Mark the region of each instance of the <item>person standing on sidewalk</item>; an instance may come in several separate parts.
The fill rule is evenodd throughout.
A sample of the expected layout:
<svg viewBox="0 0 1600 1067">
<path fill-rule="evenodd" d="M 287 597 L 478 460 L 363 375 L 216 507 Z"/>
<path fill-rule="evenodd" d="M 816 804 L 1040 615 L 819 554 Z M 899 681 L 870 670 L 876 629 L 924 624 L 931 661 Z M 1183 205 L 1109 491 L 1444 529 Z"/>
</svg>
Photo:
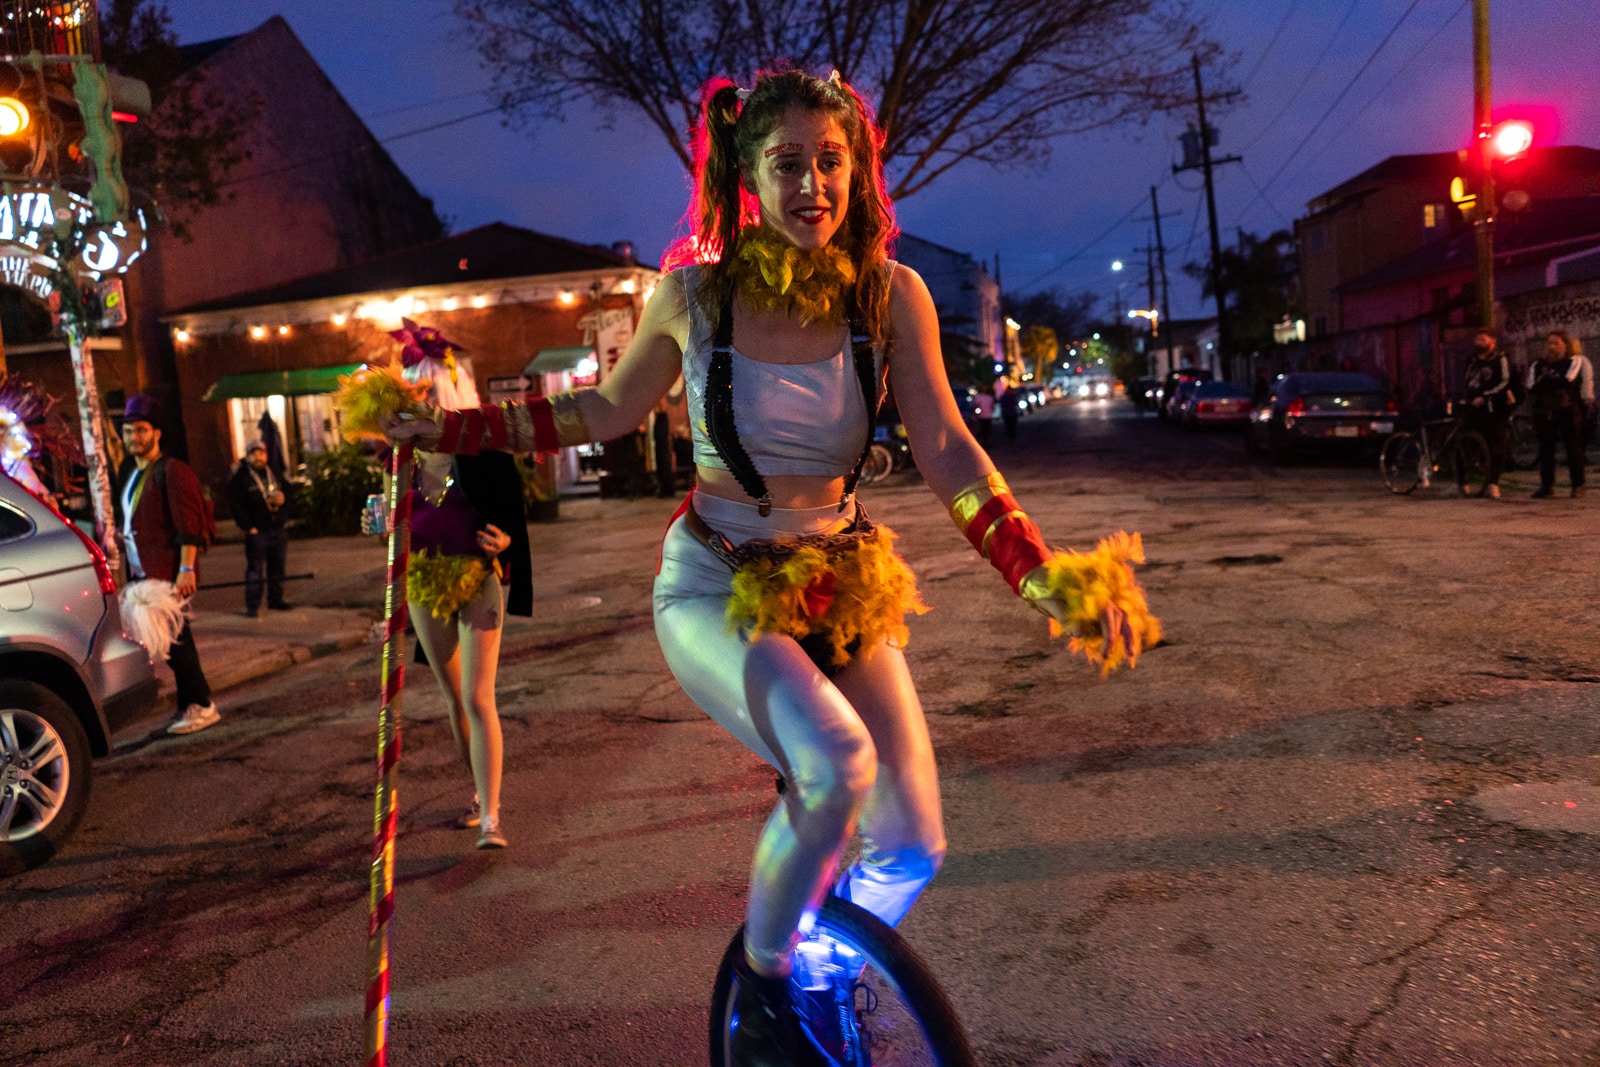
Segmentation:
<svg viewBox="0 0 1600 1067">
<path fill-rule="evenodd" d="M 130 582 L 146 578 L 170 583 L 181 602 L 192 597 L 198 586 L 198 552 L 204 544 L 208 523 L 205 502 L 198 477 L 186 463 L 161 453 L 161 407 L 155 399 L 137 394 L 126 402 L 122 433 L 129 457 L 120 473 L 121 491 L 117 500 Z M 176 714 L 166 729 L 169 734 L 188 734 L 216 724 L 220 717 L 199 658 L 189 621 L 185 617 L 166 658 L 176 680 Z"/>
<path fill-rule="evenodd" d="M 978 390 L 975 397 L 975 411 L 974 426 L 978 443 L 986 448 L 990 443 L 992 432 L 992 424 L 995 406 L 995 398 L 991 387 L 990 389 Z"/>
<path fill-rule="evenodd" d="M 245 576 L 245 614 L 250 617 L 260 617 L 264 590 L 268 609 L 289 610 L 291 606 L 283 600 L 287 547 L 285 493 L 269 466 L 267 447 L 260 439 L 251 442 L 229 482 L 228 495 L 231 513 L 245 536 L 246 571 Z"/>
<path fill-rule="evenodd" d="M 1534 424 L 1539 444 L 1538 461 L 1542 485 L 1531 495 L 1537 499 L 1552 496 L 1555 482 L 1555 449 L 1558 439 L 1565 445 L 1571 487 L 1570 495 L 1575 498 L 1583 496 L 1585 487 L 1585 470 L 1583 418 L 1584 412 L 1583 390 L 1586 380 L 1592 396 L 1592 370 L 1585 372 L 1589 365 L 1576 340 L 1564 331 L 1553 331 L 1548 335 L 1545 356 L 1529 366 L 1527 382 L 1533 405 Z"/>
<path fill-rule="evenodd" d="M 1014 444 L 1016 440 L 1021 398 L 1020 386 L 1007 377 L 996 381 L 997 399 L 1008 444 Z"/>
<path fill-rule="evenodd" d="M 1480 330 L 1474 336 L 1474 353 L 1465 371 L 1464 390 L 1467 403 L 1464 414 L 1467 427 L 1481 434 L 1489 446 L 1490 456 L 1489 479 L 1484 495 L 1490 498 L 1500 498 L 1499 480 L 1509 457 L 1509 425 L 1512 409 L 1509 398 L 1511 371 L 1508 359 L 1498 348 L 1494 334 L 1487 330 Z"/>
</svg>

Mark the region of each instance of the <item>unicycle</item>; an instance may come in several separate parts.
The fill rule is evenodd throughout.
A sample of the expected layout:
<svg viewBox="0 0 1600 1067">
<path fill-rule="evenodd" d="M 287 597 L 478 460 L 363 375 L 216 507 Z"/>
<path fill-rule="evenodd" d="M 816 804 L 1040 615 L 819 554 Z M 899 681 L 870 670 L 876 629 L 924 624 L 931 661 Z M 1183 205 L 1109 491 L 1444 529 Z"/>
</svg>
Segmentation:
<svg viewBox="0 0 1600 1067">
<path fill-rule="evenodd" d="M 813 1030 L 840 1067 L 971 1067 L 975 1063 L 960 1021 L 925 964 L 892 928 L 861 907 L 829 894 L 808 933 L 794 951 L 794 979 L 809 1004 L 821 1004 L 829 1018 L 820 1021 L 808 1011 Z M 738 1067 L 730 1061 L 729 1044 L 737 1025 L 734 967 L 744 953 L 742 926 L 727 948 L 715 977 L 710 1014 L 710 1062 L 713 1067 Z"/>
</svg>

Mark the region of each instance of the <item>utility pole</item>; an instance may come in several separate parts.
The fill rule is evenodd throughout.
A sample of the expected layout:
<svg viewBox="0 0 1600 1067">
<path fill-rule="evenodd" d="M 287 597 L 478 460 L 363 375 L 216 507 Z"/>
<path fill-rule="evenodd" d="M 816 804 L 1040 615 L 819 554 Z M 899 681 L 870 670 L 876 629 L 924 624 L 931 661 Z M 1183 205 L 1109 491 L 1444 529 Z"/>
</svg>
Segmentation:
<svg viewBox="0 0 1600 1067">
<path fill-rule="evenodd" d="M 1199 159 L 1197 163 L 1191 160 L 1187 151 L 1184 166 L 1174 166 L 1174 172 L 1200 168 L 1203 172 L 1208 214 L 1211 253 L 1210 274 L 1217 310 L 1218 332 L 1218 357 L 1225 371 L 1227 358 L 1231 353 L 1231 343 L 1226 314 L 1225 296 L 1220 275 L 1220 236 L 1214 195 L 1213 168 L 1224 163 L 1241 162 L 1243 158 L 1236 156 L 1213 159 L 1210 149 L 1215 137 L 1215 132 L 1206 121 L 1205 98 L 1198 55 L 1194 53 L 1192 59 L 1199 127 L 1197 143 Z"/>
<path fill-rule="evenodd" d="M 1491 130 L 1491 80 L 1488 0 L 1474 0 L 1473 7 L 1475 145 L 1479 175 L 1474 225 L 1476 240 L 1477 271 L 1476 276 L 1478 326 L 1492 330 L 1494 301 L 1493 236 L 1495 200 Z"/>
<path fill-rule="evenodd" d="M 1173 336 L 1169 309 L 1168 290 L 1168 278 L 1165 260 L 1165 253 L 1161 227 L 1161 215 L 1158 202 L 1156 185 L 1152 185 L 1150 189 L 1156 246 L 1161 282 L 1161 301 L 1160 308 L 1161 320 L 1167 324 L 1166 338 L 1167 368 L 1169 372 L 1174 369 Z"/>
</svg>

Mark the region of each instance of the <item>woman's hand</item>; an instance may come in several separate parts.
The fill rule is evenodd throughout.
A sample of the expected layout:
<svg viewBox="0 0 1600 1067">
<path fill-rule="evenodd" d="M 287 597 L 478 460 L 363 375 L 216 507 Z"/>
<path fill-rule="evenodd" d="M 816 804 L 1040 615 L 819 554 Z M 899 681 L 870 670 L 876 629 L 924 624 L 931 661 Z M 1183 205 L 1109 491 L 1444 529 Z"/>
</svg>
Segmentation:
<svg viewBox="0 0 1600 1067">
<path fill-rule="evenodd" d="M 392 441 L 413 440 L 431 438 L 437 438 L 440 434 L 440 427 L 432 418 L 407 411 L 383 416 L 380 420 L 380 426 L 384 434 Z"/>
<path fill-rule="evenodd" d="M 476 535 L 479 547 L 486 555 L 491 557 L 496 556 L 507 548 L 511 542 L 509 534 L 492 524 L 486 524 L 485 528 L 478 531 Z"/>
</svg>

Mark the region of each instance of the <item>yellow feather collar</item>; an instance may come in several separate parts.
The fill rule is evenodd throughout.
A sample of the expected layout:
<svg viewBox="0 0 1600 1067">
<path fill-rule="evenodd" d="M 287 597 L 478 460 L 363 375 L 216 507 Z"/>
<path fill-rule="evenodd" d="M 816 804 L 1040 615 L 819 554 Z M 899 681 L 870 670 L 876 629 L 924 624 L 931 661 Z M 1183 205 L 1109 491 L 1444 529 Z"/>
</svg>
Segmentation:
<svg viewBox="0 0 1600 1067">
<path fill-rule="evenodd" d="M 857 269 L 848 252 L 835 240 L 820 248 L 802 251 L 770 228 L 753 224 L 742 230 L 729 269 L 736 291 L 755 312 L 777 311 L 798 316 L 802 324 L 819 323 L 838 325 L 844 324 L 845 292 L 856 283 Z"/>
</svg>

